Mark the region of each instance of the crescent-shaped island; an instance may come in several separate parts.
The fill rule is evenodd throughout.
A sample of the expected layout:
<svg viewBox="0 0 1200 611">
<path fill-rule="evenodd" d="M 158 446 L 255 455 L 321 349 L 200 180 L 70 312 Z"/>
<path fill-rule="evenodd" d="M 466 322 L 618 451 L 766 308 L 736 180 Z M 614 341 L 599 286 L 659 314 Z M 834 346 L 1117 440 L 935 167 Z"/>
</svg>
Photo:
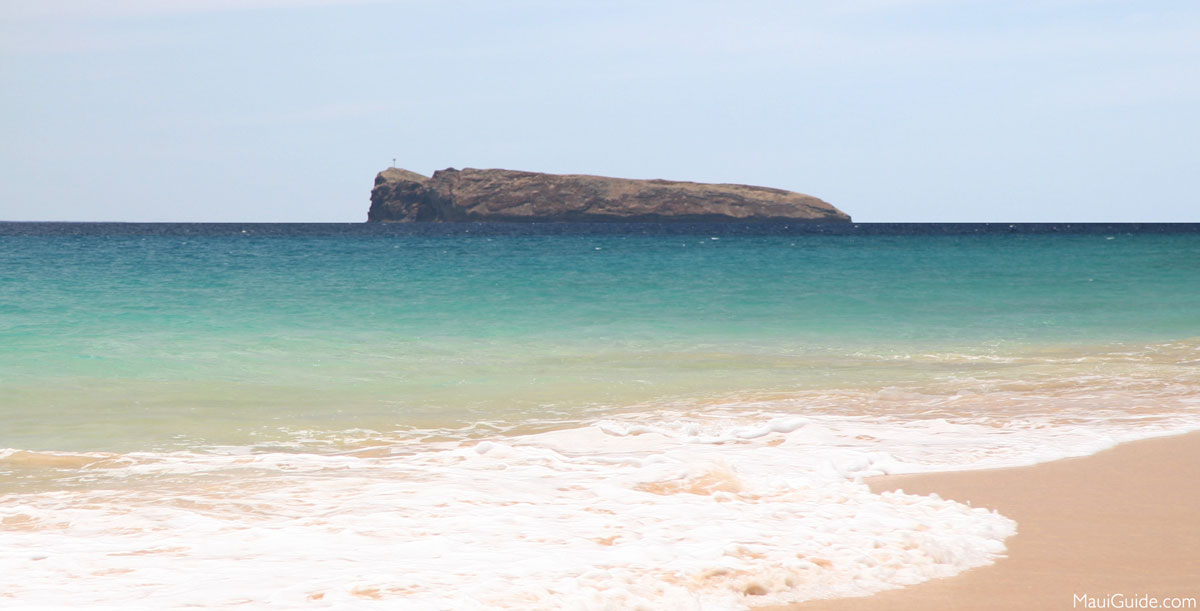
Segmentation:
<svg viewBox="0 0 1200 611">
<path fill-rule="evenodd" d="M 430 177 L 395 167 L 379 172 L 372 191 L 368 222 L 850 222 L 850 216 L 817 197 L 780 189 L 736 184 L 711 184 L 681 181 L 624 179 L 589 175 L 564 175 L 497 169 L 448 169 L 437 171 Z"/>
</svg>

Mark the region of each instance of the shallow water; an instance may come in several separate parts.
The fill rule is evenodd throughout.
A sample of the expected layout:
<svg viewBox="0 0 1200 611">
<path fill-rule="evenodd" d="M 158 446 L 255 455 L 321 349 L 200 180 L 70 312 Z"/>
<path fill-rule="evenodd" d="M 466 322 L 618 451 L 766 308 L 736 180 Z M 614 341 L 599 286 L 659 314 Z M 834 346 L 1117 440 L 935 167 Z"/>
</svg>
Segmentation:
<svg viewBox="0 0 1200 611">
<path fill-rule="evenodd" d="M 591 608 L 722 608 L 878 591 L 992 562 L 1015 525 L 1002 516 L 934 498 L 872 493 L 858 480 L 872 474 L 1021 465 L 1094 452 L 1115 442 L 1200 428 L 1200 233 L 1193 226 L 488 226 L 0 224 L 0 449 L 0 594 L 23 604 L 363 606 Z"/>
</svg>

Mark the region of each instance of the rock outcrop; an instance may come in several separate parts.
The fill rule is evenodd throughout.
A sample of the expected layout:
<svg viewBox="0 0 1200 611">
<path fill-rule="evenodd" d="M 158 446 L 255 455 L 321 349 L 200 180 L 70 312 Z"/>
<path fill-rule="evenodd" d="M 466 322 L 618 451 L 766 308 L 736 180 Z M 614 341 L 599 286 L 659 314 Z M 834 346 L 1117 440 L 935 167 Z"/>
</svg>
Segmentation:
<svg viewBox="0 0 1200 611">
<path fill-rule="evenodd" d="M 774 222 L 778 221 L 849 222 L 851 217 L 818 198 L 786 190 L 735 184 L 709 184 L 677 181 L 624 179 L 585 175 L 562 175 L 495 169 L 439 170 L 429 177 L 398 168 L 390 168 L 377 174 L 368 215 L 368 222 L 469 222 L 492 221 L 521 222 L 643 222 Z"/>
</svg>

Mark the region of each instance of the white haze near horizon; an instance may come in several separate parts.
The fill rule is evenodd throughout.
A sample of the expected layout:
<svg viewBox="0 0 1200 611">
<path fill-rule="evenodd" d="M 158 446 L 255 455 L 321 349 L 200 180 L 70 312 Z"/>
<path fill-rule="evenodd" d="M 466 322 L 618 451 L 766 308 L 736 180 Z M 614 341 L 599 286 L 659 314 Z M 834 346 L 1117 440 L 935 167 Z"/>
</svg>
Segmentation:
<svg viewBox="0 0 1200 611">
<path fill-rule="evenodd" d="M 1200 174 L 1193 170 L 1200 150 L 1200 6 L 1192 2 L 883 0 L 839 2 L 663 2 L 227 0 L 7 0 L 0 13 L 0 220 L 131 221 L 364 221 L 373 176 L 391 163 L 426 174 L 451 166 L 758 184 L 803 191 L 825 199 L 863 221 L 1200 221 Z"/>
</svg>

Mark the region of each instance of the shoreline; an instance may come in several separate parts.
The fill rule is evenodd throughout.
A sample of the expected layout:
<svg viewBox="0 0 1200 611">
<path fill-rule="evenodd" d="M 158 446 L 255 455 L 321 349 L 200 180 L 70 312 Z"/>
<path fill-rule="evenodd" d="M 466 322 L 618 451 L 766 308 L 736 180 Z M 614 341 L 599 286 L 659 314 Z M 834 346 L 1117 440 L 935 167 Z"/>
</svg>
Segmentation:
<svg viewBox="0 0 1200 611">
<path fill-rule="evenodd" d="M 1139 599 L 1193 598 L 1188 608 L 1196 608 L 1200 595 L 1200 430 L 1188 433 L 1128 442 L 1086 457 L 1064 459 L 1026 467 L 875 477 L 866 481 L 874 492 L 897 490 L 924 495 L 931 494 L 996 511 L 1018 522 L 1018 533 L 1006 541 L 1007 555 L 989 566 L 972 569 L 958 575 L 864 597 L 817 600 L 760 609 L 807 611 L 1006 609 L 1057 609 L 1118 607 L 1139 608 Z"/>
</svg>

